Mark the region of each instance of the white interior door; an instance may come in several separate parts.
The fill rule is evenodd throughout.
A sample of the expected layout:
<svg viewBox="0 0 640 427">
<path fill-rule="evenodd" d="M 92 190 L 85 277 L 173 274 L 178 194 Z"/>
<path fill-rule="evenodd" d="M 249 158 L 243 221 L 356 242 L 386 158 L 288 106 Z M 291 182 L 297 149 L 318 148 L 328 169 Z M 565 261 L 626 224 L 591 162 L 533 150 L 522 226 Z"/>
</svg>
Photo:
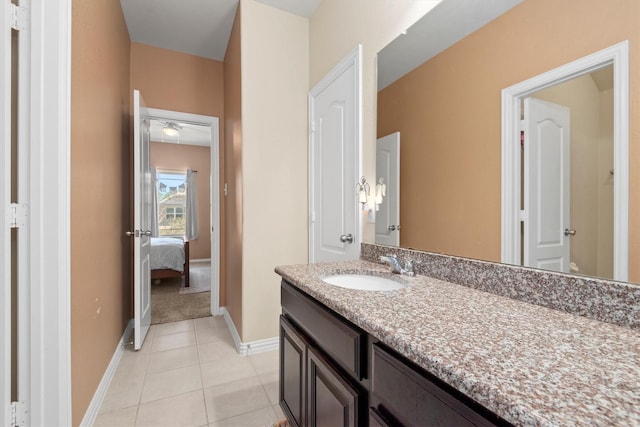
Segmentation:
<svg viewBox="0 0 640 427">
<path fill-rule="evenodd" d="M 361 49 L 359 46 L 339 64 L 319 83 L 310 92 L 310 201 L 310 262 L 336 261 L 358 259 L 360 252 L 360 218 L 356 187 L 359 179 L 360 121 L 360 71 Z"/>
<path fill-rule="evenodd" d="M 524 265 L 539 268 L 569 273 L 570 253 L 570 234 L 564 230 L 570 230 L 570 110 L 566 107 L 533 98 L 526 98 L 524 110 L 525 117 L 524 124 L 525 139 L 524 170 L 524 208 L 526 215 L 524 230 Z"/>
<path fill-rule="evenodd" d="M 151 306 L 150 302 L 151 292 L 150 268 L 151 204 L 151 195 L 152 187 L 150 163 L 150 138 L 149 123 L 144 112 L 144 102 L 138 90 L 134 90 L 133 96 L 134 112 L 134 228 L 132 232 L 134 240 L 134 347 L 137 351 L 141 348 L 151 323 Z"/>
<path fill-rule="evenodd" d="M 376 177 L 375 186 L 384 185 L 385 193 L 381 203 L 377 207 L 375 223 L 375 243 L 384 245 L 395 246 L 400 246 L 400 207 L 399 203 L 400 199 L 400 133 L 397 132 L 378 139 L 376 146 Z"/>
</svg>

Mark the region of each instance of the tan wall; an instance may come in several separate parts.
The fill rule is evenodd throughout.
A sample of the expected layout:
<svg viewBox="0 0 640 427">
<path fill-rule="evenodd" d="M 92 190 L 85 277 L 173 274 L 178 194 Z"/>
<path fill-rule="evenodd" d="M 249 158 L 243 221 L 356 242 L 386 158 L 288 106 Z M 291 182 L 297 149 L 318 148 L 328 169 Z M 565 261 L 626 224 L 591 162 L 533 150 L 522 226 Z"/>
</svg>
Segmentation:
<svg viewBox="0 0 640 427">
<path fill-rule="evenodd" d="M 224 105 L 224 63 L 218 61 L 132 42 L 131 47 L 131 88 L 140 90 L 147 107 L 218 117 L 219 123 L 220 158 L 225 159 L 223 139 L 225 134 Z M 221 233 L 220 252 L 220 304 L 225 305 L 225 270 L 226 242 L 224 233 Z M 225 224 L 224 198 L 220 199 L 220 224 Z M 220 177 L 221 195 L 224 181 L 224 162 L 220 163 Z"/>
<path fill-rule="evenodd" d="M 241 0 L 242 72 L 242 129 L 243 217 L 242 296 L 243 315 L 241 339 L 248 342 L 278 336 L 278 315 L 280 311 L 279 277 L 272 271 L 276 265 L 304 263 L 308 261 L 307 226 L 307 96 L 309 88 L 308 75 L 308 20 L 252 0 Z"/>
<path fill-rule="evenodd" d="M 210 170 L 210 148 L 201 146 L 173 144 L 169 143 L 152 142 L 150 164 L 160 170 L 165 170 L 185 171 L 189 169 L 197 170 L 196 179 L 199 237 L 189 242 L 190 259 L 207 259 L 211 258 L 210 217 L 210 190 L 209 186 Z"/>
<path fill-rule="evenodd" d="M 363 174 L 372 182 L 375 175 L 376 105 L 377 84 L 376 75 L 376 55 L 380 50 L 437 4 L 439 1 L 394 0 L 393 2 L 364 0 L 323 0 L 310 20 L 310 38 L 309 42 L 310 56 L 309 68 L 310 88 L 316 84 L 342 59 L 360 43 L 363 47 L 362 72 L 362 156 Z M 363 242 L 375 242 L 375 226 L 364 221 L 365 226 L 363 232 Z"/>
<path fill-rule="evenodd" d="M 237 10 L 224 61 L 224 110 L 225 125 L 224 142 L 225 176 L 223 182 L 227 183 L 228 194 L 224 202 L 226 220 L 222 229 L 226 240 L 225 272 L 224 281 L 226 285 L 226 307 L 237 329 L 242 331 L 242 231 L 243 206 L 242 189 L 242 136 L 241 61 L 240 31 L 242 3 Z"/>
<path fill-rule="evenodd" d="M 130 221 L 129 66 L 130 41 L 119 3 L 108 0 L 84 1 L 74 0 L 72 4 L 71 161 L 71 325 L 72 409 L 73 425 L 79 424 L 109 363 L 129 319 L 131 304 L 130 291 L 131 287 L 131 241 L 123 235 L 129 226 Z"/>
<path fill-rule="evenodd" d="M 413 237 L 438 243 L 435 250 L 477 258 L 500 260 L 500 210 L 501 90 L 536 75 L 627 39 L 631 42 L 630 98 L 631 102 L 630 157 L 631 161 L 630 186 L 630 260 L 636 259 L 640 254 L 640 168 L 637 160 L 640 154 L 640 130 L 638 122 L 640 95 L 637 46 L 640 41 L 640 2 L 629 0 L 610 2 L 586 0 L 577 5 L 572 0 L 525 0 L 524 2 L 426 63 L 380 93 L 378 104 L 385 111 L 378 117 L 378 136 L 400 130 L 403 162 L 401 166 L 402 196 L 410 205 L 400 214 L 404 233 L 403 246 L 414 246 Z M 630 279 L 640 281 L 640 264 L 630 262 Z M 438 237 L 437 229 L 447 231 L 446 239 Z M 390 99 L 392 91 L 397 94 L 396 100 Z M 413 216 L 407 216 L 407 212 L 418 212 Z"/>
</svg>

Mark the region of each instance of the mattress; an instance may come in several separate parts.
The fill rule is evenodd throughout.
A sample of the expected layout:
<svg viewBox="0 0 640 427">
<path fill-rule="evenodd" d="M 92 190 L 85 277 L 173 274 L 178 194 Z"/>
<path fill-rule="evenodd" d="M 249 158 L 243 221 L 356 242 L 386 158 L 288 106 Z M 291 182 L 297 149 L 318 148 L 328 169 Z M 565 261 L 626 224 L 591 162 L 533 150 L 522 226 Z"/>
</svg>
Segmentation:
<svg viewBox="0 0 640 427">
<path fill-rule="evenodd" d="M 150 266 L 151 270 L 160 269 L 169 269 L 181 272 L 184 270 L 185 256 L 184 242 L 181 238 L 161 237 L 151 237 Z"/>
</svg>

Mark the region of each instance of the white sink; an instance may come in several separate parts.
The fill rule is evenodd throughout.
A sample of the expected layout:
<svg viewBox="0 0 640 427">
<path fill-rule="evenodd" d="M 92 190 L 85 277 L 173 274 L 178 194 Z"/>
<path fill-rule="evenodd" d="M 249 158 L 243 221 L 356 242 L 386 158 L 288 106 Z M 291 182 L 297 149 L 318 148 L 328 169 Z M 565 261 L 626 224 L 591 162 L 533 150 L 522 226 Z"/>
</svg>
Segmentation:
<svg viewBox="0 0 640 427">
<path fill-rule="evenodd" d="M 400 289 L 406 287 L 407 285 L 401 281 L 379 276 L 363 274 L 356 274 L 351 273 L 347 274 L 338 274 L 324 277 L 322 280 L 327 283 L 336 286 L 352 289 L 372 291 L 387 291 Z"/>
</svg>

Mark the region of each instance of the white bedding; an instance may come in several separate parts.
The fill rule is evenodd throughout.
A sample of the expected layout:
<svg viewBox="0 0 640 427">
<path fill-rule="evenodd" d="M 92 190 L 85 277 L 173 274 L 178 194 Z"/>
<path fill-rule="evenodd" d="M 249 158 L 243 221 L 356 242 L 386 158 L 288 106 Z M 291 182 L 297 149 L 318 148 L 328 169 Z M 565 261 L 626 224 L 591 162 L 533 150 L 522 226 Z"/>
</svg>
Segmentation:
<svg viewBox="0 0 640 427">
<path fill-rule="evenodd" d="M 180 238 L 162 237 L 151 237 L 150 267 L 152 270 L 157 269 L 170 269 L 183 272 L 185 259 L 184 241 Z"/>
</svg>

